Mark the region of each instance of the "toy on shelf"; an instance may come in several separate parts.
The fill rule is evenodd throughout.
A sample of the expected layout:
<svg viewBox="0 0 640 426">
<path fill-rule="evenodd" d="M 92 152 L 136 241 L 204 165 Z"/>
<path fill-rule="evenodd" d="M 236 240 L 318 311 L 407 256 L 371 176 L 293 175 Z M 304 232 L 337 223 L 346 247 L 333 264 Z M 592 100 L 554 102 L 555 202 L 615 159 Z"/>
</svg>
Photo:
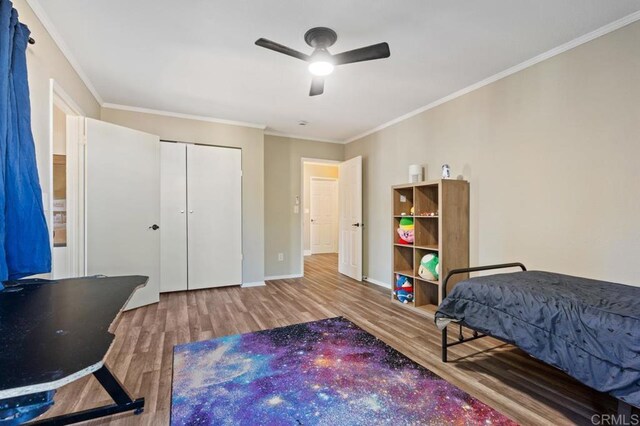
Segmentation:
<svg viewBox="0 0 640 426">
<path fill-rule="evenodd" d="M 398 244 L 406 244 L 411 245 L 414 241 L 414 223 L 413 218 L 408 217 L 404 217 L 400 219 L 399 226 L 397 230 L 399 237 Z"/>
<path fill-rule="evenodd" d="M 409 216 L 413 216 L 414 214 L 414 209 L 412 206 L 410 210 Z M 403 216 L 408 216 L 406 212 L 401 212 L 400 215 Z"/>
<path fill-rule="evenodd" d="M 438 217 L 438 211 L 434 211 L 436 212 L 422 212 L 418 215 L 420 216 L 425 217 Z"/>
<path fill-rule="evenodd" d="M 435 281 L 439 280 L 439 260 L 437 254 L 430 253 L 424 256 L 423 256 L 420 262 L 420 266 L 418 272 L 419 276 L 426 280 Z"/>
<path fill-rule="evenodd" d="M 414 297 L 413 286 L 411 280 L 407 277 L 402 275 L 396 274 L 396 284 L 394 290 L 394 294 L 396 299 L 402 303 L 409 303 L 413 301 Z"/>
</svg>

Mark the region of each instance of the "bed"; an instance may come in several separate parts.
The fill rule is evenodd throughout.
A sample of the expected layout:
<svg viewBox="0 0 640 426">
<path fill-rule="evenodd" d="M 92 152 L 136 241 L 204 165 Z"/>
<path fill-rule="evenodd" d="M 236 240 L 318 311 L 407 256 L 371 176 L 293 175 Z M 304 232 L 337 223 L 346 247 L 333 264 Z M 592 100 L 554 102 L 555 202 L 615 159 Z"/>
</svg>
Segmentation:
<svg viewBox="0 0 640 426">
<path fill-rule="evenodd" d="M 640 407 L 640 287 L 631 286 L 541 271 L 527 271 L 524 265 L 517 263 L 452 270 L 443 281 L 443 300 L 436 313 L 435 320 L 442 333 L 442 358 L 445 363 L 449 347 L 489 335 L 508 343 L 514 344 L 534 357 L 562 370 L 583 383 L 599 391 L 608 393 L 619 399 L 619 413 L 630 413 L 631 406 Z M 496 274 L 471 278 L 457 283 L 450 294 L 446 294 L 447 283 L 452 275 L 514 267 L 521 268 L 519 272 Z M 447 326 L 452 322 L 473 330 L 472 337 L 464 337 L 461 329 L 457 341 L 450 342 L 447 336 Z"/>
</svg>

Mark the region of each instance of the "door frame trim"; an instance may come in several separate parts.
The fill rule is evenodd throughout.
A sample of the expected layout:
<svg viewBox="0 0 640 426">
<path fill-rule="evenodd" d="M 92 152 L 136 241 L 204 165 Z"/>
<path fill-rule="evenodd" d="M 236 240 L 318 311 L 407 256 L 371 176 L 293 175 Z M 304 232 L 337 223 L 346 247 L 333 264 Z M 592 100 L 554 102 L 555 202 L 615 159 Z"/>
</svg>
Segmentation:
<svg viewBox="0 0 640 426">
<path fill-rule="evenodd" d="M 344 161 L 337 160 L 333 160 L 305 157 L 301 157 L 300 162 L 300 195 L 299 214 L 300 240 L 300 272 L 301 276 L 304 276 L 304 255 L 305 251 L 304 246 L 304 201 L 306 196 L 304 189 L 304 172 L 305 164 L 331 165 L 337 166 Z"/>
<path fill-rule="evenodd" d="M 76 173 L 70 173 L 69 165 L 77 167 L 77 171 L 84 170 L 84 164 L 83 135 L 76 129 L 66 128 L 66 143 L 67 171 L 66 175 L 68 192 L 66 201 L 67 221 L 67 269 L 71 276 L 83 276 L 86 269 L 86 258 L 84 250 L 85 233 L 84 226 L 84 214 L 82 206 L 84 205 L 84 184 Z M 55 79 L 49 78 L 49 143 L 47 160 L 49 168 L 48 198 L 45 206 L 49 228 L 50 249 L 52 254 L 54 249 L 53 232 L 53 204 L 54 200 L 53 191 L 54 127 L 54 108 L 56 107 L 63 111 L 67 117 L 85 118 L 85 112 Z M 51 278 L 55 272 L 55 263 L 52 262 Z M 69 232 L 69 225 L 73 225 L 72 232 Z M 75 146 L 70 146 L 73 141 Z M 70 243 L 73 238 L 73 244 Z"/>
</svg>

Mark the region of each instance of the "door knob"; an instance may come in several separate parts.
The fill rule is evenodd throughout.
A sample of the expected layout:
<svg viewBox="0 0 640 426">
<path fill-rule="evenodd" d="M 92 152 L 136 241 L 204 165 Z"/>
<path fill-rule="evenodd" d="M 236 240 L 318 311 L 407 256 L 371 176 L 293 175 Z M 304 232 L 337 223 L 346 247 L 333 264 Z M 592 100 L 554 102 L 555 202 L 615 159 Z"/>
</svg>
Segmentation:
<svg viewBox="0 0 640 426">
<path fill-rule="evenodd" d="M 153 225 L 148 228 L 151 229 L 155 231 L 155 230 L 159 229 L 159 226 L 156 224 Z"/>
<path fill-rule="evenodd" d="M 360 227 L 362 225 L 359 223 L 354 223 L 356 224 L 352 224 L 352 226 L 356 227 Z"/>
</svg>

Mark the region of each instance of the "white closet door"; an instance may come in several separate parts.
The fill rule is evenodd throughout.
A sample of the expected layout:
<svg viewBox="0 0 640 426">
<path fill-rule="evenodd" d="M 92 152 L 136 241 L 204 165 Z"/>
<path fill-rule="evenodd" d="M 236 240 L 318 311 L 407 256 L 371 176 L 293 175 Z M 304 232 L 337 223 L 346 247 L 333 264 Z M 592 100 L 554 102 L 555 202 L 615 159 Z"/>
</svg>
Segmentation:
<svg viewBox="0 0 640 426">
<path fill-rule="evenodd" d="M 242 280 L 242 263 L 241 158 L 241 151 L 237 149 L 194 145 L 187 145 L 188 236 L 188 264 L 189 290 L 241 284 Z"/>
<path fill-rule="evenodd" d="M 187 266 L 187 172 L 186 144 L 163 142 L 160 145 L 161 169 L 161 221 L 160 225 L 161 243 L 161 277 L 160 292 L 182 291 L 188 289 Z"/>
</svg>

